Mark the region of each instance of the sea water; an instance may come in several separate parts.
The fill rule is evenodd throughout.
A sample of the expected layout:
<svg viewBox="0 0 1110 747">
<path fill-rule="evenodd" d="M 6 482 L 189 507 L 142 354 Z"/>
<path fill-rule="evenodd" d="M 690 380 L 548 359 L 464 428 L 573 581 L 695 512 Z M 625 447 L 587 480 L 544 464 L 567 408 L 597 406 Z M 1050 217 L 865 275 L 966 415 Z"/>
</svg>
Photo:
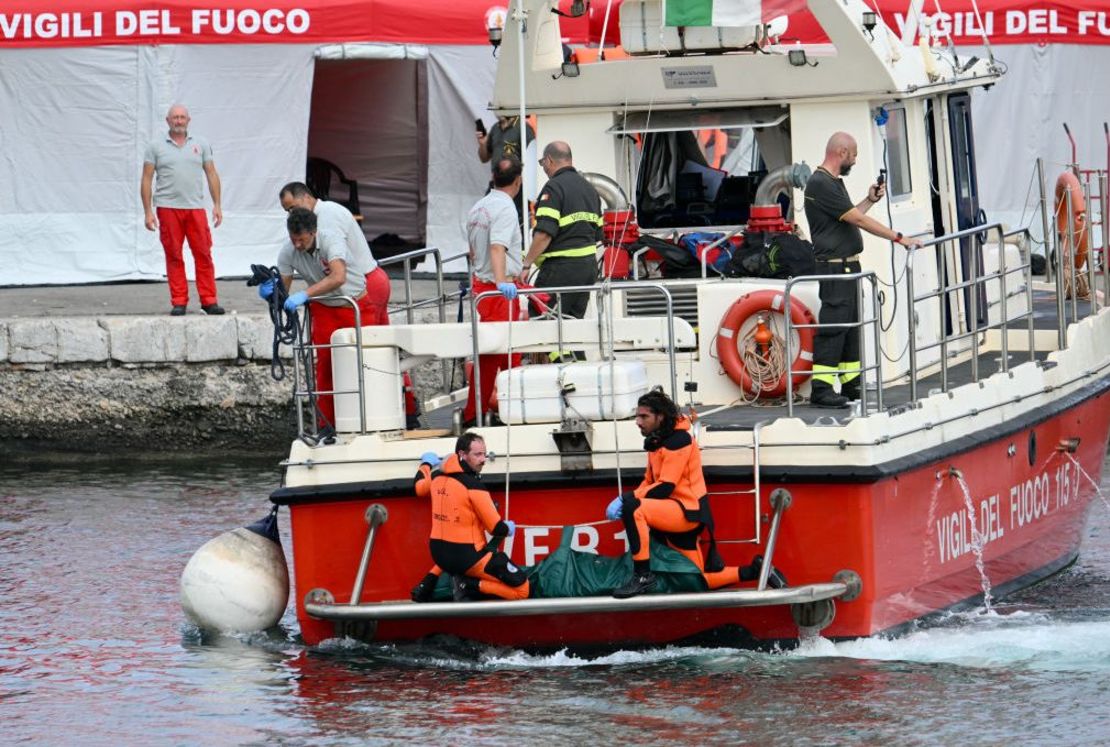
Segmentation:
<svg viewBox="0 0 1110 747">
<path fill-rule="evenodd" d="M 835 643 L 819 638 L 788 652 L 681 647 L 619 652 L 585 660 L 565 651 L 547 655 L 455 643 L 370 645 L 337 640 L 312 649 L 300 643 L 295 617 L 287 613 L 278 631 L 246 636 L 204 635 L 185 622 L 177 600 L 179 574 L 193 551 L 210 537 L 263 516 L 278 474 L 274 463 L 205 459 L 154 465 L 43 462 L 0 465 L 0 743 L 68 744 L 224 744 L 351 745 L 411 742 L 420 744 L 663 743 L 766 744 L 1096 744 L 1110 741 L 1110 507 L 1095 499 L 1077 565 L 1035 587 L 995 601 L 993 609 L 953 614 L 892 639 L 876 638 Z M 288 544 L 287 513 L 282 513 L 282 532 Z"/>
</svg>

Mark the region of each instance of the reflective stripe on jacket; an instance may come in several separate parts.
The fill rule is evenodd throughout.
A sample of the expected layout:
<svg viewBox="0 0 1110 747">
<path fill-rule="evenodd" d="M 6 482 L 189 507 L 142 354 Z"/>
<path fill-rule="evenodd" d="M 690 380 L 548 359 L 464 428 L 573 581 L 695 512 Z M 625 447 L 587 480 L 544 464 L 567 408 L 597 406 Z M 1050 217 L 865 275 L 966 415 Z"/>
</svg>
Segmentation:
<svg viewBox="0 0 1110 747">
<path fill-rule="evenodd" d="M 601 201 L 595 188 L 578 172 L 572 167 L 565 167 L 554 174 L 545 185 L 537 202 L 535 230 L 545 233 L 552 237 L 552 241 L 537 262 L 554 257 L 595 256 L 597 242 L 602 240 Z"/>
</svg>

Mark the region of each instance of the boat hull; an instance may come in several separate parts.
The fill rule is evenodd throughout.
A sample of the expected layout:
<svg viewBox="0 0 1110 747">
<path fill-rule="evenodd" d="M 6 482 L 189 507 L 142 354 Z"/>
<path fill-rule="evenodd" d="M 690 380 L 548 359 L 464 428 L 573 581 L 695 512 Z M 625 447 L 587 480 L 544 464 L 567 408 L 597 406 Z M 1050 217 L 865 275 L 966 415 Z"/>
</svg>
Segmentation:
<svg viewBox="0 0 1110 747">
<path fill-rule="evenodd" d="M 709 478 L 722 553 L 727 564 L 744 564 L 766 549 L 772 490 L 786 488 L 793 498 L 782 519 L 773 561 L 793 585 L 830 582 L 839 571 L 853 571 L 862 580 L 862 592 L 850 601 L 836 600 L 835 617 L 821 633 L 832 638 L 860 637 L 893 631 L 924 617 L 981 600 L 988 587 L 997 595 L 1038 581 L 1075 560 L 1089 507 L 1100 479 L 1110 425 L 1110 394 L 1106 390 L 1021 430 L 994 429 L 990 438 L 970 448 L 963 442 L 948 452 L 931 450 L 929 460 L 899 470 L 863 465 L 855 482 L 840 464 L 830 468 L 829 479 L 819 479 L 812 467 L 795 480 L 787 473 L 761 485 L 758 544 L 751 541 L 757 533 L 750 483 L 737 469 L 735 479 L 718 467 Z M 389 519 L 377 530 L 360 603 L 403 600 L 432 565 L 427 546 L 430 518 L 427 502 L 400 492 L 342 495 L 342 489 L 274 498 L 291 507 L 297 611 L 304 639 L 311 645 L 343 633 L 380 641 L 405 641 L 443 634 L 491 644 L 530 648 L 566 646 L 661 644 L 708 636 L 721 643 L 741 645 L 796 639 L 800 631 L 789 606 L 668 610 L 466 618 L 385 620 L 351 626 L 312 617 L 304 607 L 308 592 L 325 588 L 339 605 L 349 601 L 367 536 L 366 512 L 373 503 L 386 507 Z M 506 496 L 496 484 L 490 484 L 495 499 L 520 528 L 504 547 L 516 564 L 532 565 L 559 546 L 562 526 L 573 525 L 573 547 L 614 556 L 625 550 L 621 523 L 597 521 L 618 487 L 554 474 L 548 482 L 535 477 Z"/>
</svg>

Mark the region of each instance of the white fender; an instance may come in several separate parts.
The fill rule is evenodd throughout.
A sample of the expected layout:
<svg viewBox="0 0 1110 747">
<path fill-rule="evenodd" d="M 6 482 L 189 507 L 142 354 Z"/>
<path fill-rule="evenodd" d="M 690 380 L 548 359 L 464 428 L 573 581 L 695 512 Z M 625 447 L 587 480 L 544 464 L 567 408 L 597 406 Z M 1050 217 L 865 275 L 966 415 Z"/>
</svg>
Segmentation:
<svg viewBox="0 0 1110 747">
<path fill-rule="evenodd" d="M 247 528 L 238 528 L 212 539 L 196 551 L 182 573 L 180 585 L 180 600 L 184 611 L 190 620 L 203 629 L 221 632 L 253 632 L 267 629 L 277 624 L 286 609 L 289 592 L 289 574 L 283 551 L 279 542 Z"/>
</svg>

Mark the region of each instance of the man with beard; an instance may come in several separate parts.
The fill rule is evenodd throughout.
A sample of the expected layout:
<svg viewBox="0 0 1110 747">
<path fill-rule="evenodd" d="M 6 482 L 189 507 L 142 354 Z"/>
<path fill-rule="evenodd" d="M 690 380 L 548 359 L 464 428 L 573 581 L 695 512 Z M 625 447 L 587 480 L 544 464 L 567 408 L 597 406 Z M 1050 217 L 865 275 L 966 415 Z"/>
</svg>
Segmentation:
<svg viewBox="0 0 1110 747">
<path fill-rule="evenodd" d="M 622 519 L 633 561 L 633 575 L 625 585 L 613 591 L 613 597 L 624 599 L 653 590 L 658 581 L 650 568 L 650 538 L 653 534 L 672 549 L 683 555 L 700 570 L 709 589 L 715 589 L 745 581 L 758 579 L 762 566 L 763 556 L 756 555 L 750 565 L 726 567 L 717 552 L 713 538 L 714 525 L 701 464 L 699 447 L 691 432 L 691 422 L 665 393 L 656 389 L 638 399 L 635 421 L 645 439 L 644 448 L 648 453 L 648 463 L 640 486 L 613 499 L 605 512 L 609 520 Z M 786 579 L 773 567 L 769 574 L 768 583 L 773 589 L 786 586 Z M 704 560 L 698 544 L 699 537 L 707 528 L 711 539 L 708 552 Z"/>
<path fill-rule="evenodd" d="M 885 184 L 878 182 L 869 187 L 867 196 L 857 204 L 852 203 L 842 177 L 848 175 L 857 158 L 857 142 L 846 132 L 835 132 L 827 143 L 824 161 L 811 176 L 805 188 L 805 212 L 810 229 L 819 275 L 860 273 L 861 267 L 859 261 L 863 246 L 862 230 L 910 249 L 921 246 L 921 240 L 906 237 L 866 215 L 867 211 L 885 196 Z M 829 280 L 820 282 L 819 292 L 821 305 L 814 349 L 811 404 L 820 407 L 839 408 L 860 397 L 860 337 L 858 327 L 847 326 L 858 322 L 858 290 L 856 281 Z M 842 392 L 838 395 L 833 387 L 839 380 Z"/>
</svg>

